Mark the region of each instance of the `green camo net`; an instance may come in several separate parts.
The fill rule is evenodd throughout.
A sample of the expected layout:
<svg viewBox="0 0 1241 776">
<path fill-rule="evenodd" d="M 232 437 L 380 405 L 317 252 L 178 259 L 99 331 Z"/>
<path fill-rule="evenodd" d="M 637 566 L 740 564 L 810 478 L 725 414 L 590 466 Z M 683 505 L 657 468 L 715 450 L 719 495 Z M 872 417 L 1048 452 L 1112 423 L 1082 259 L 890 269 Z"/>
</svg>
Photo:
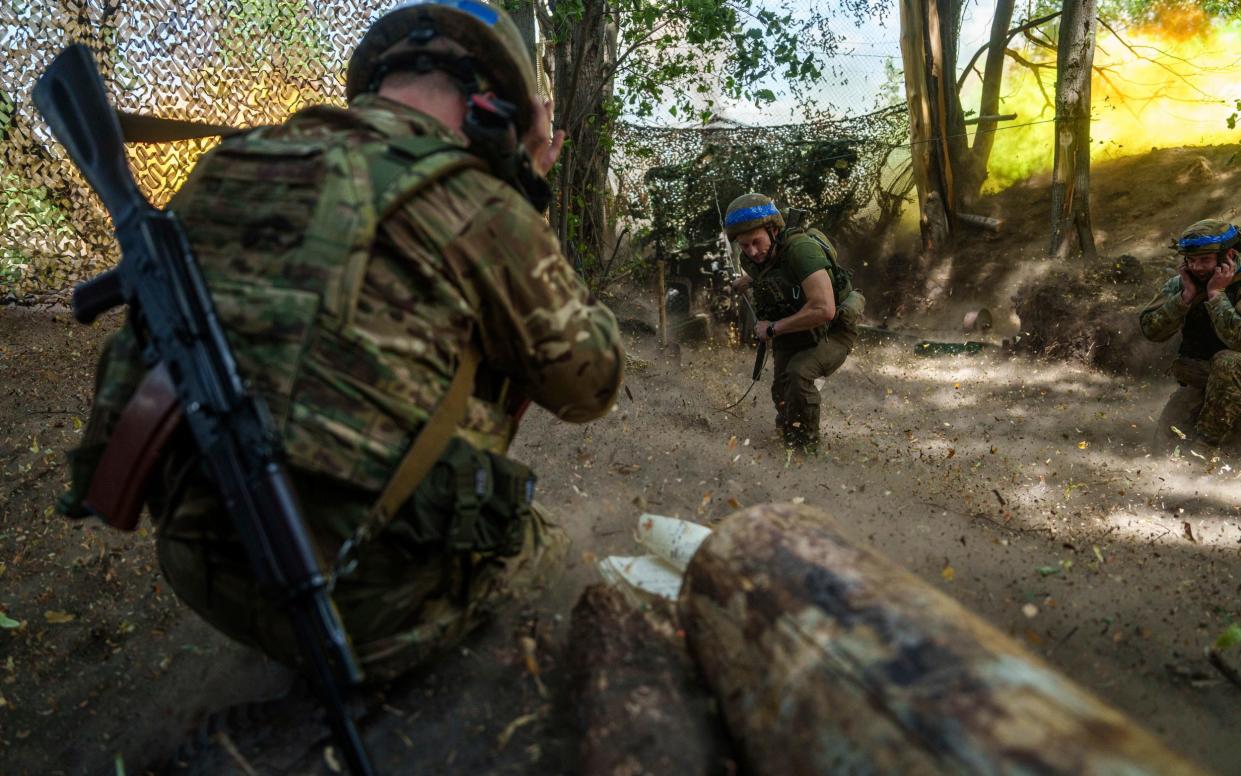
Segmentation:
<svg viewBox="0 0 1241 776">
<path fill-rule="evenodd" d="M 113 265 L 119 257 L 107 214 L 49 132 L 30 99 L 35 80 L 59 50 L 70 43 L 84 43 L 93 50 L 113 100 L 120 110 L 241 127 L 278 122 L 299 108 L 316 103 L 343 103 L 345 66 L 352 47 L 386 4 L 305 0 L 149 0 L 139 4 L 108 0 L 0 0 L 0 269 L 0 301 L 13 301 L 62 290 Z M 621 125 L 613 167 L 621 179 L 622 197 L 631 214 L 656 213 L 651 233 L 670 247 L 692 240 L 711 240 L 720 228 L 716 202 L 721 208 L 734 196 L 750 189 L 770 193 L 782 207 L 797 206 L 809 210 L 815 223 L 829 229 L 873 200 L 887 155 L 907 136 L 903 109 L 891 109 L 862 117 L 765 128 L 730 127 L 683 130 Z M 216 141 L 203 140 L 127 146 L 132 170 L 142 190 L 156 204 L 166 203 L 200 154 Z"/>
<path fill-rule="evenodd" d="M 30 99 L 35 80 L 61 48 L 73 42 L 92 48 L 112 99 L 120 110 L 234 126 L 274 123 L 303 106 L 324 102 L 343 103 L 343 78 L 347 55 L 383 4 L 278 0 L 150 0 L 139 4 L 108 0 L 0 0 L 0 211 L 0 299 L 20 299 L 34 293 L 61 290 L 113 265 L 119 257 L 108 216 L 49 131 Z M 188 173 L 193 161 L 214 143 L 214 139 L 127 146 L 132 169 L 141 189 L 155 204 L 165 204 Z"/>
<path fill-rule="evenodd" d="M 875 198 L 885 178 L 890 157 L 908 138 L 907 114 L 903 104 L 855 118 L 816 118 L 800 124 L 763 127 L 716 125 L 700 129 L 671 129 L 622 124 L 618 139 L 620 152 L 616 168 L 621 171 L 622 189 L 634 217 L 649 225 L 649 239 L 666 251 L 712 240 L 721 232 L 721 214 L 733 198 L 750 191 L 771 195 L 780 208 L 797 207 L 809 212 L 812 224 L 831 231 L 848 219 L 875 214 Z"/>
</svg>

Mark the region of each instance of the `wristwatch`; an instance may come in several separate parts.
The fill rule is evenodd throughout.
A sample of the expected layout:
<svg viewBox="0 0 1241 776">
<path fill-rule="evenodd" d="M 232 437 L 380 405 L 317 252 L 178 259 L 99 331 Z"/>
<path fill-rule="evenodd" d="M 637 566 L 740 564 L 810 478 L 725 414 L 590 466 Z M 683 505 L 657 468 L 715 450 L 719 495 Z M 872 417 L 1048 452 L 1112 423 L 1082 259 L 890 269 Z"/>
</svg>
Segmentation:
<svg viewBox="0 0 1241 776">
<path fill-rule="evenodd" d="M 775 327 L 775 323 L 770 321 L 766 329 L 767 337 L 770 339 L 776 337 Z"/>
</svg>

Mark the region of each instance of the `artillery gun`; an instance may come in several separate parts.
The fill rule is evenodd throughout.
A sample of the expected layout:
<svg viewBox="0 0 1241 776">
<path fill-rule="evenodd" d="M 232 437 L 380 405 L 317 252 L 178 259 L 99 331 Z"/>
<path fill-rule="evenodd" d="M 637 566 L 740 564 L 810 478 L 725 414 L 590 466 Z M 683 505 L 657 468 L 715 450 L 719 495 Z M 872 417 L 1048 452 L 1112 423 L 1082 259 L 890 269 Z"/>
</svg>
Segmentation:
<svg viewBox="0 0 1241 776">
<path fill-rule="evenodd" d="M 738 253 L 724 234 L 720 232 L 714 241 L 692 243 L 661 258 L 667 266 L 666 290 L 661 303 L 665 305 L 669 338 L 673 340 L 718 340 L 746 344 L 753 338 L 754 319 L 749 306 L 743 303 L 740 297 L 732 292 L 732 283 L 741 274 Z"/>
</svg>

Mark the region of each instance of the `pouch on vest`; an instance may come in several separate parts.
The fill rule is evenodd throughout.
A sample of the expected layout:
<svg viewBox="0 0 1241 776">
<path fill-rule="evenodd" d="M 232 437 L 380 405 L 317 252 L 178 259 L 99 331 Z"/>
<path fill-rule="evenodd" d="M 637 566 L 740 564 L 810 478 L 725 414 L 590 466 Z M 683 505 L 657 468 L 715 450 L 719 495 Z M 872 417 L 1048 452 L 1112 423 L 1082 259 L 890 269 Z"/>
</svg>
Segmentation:
<svg viewBox="0 0 1241 776">
<path fill-rule="evenodd" d="M 476 449 L 460 438 L 453 438 L 413 496 L 397 514 L 396 520 L 415 541 L 422 543 L 443 543 L 449 550 L 499 556 L 511 556 L 521 551 L 526 521 L 530 519 L 536 477 L 529 468 L 504 456 Z"/>
</svg>

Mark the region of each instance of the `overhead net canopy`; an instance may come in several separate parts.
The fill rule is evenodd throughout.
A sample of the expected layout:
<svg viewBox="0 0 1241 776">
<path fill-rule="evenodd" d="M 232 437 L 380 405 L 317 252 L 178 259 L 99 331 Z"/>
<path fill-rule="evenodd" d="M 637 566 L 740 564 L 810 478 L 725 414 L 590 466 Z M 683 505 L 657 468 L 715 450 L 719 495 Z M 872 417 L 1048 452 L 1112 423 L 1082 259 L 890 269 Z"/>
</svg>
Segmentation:
<svg viewBox="0 0 1241 776">
<path fill-rule="evenodd" d="M 49 131 L 30 99 L 35 81 L 63 46 L 80 42 L 92 48 L 111 97 L 119 110 L 242 127 L 277 122 L 310 103 L 344 103 L 344 72 L 348 53 L 384 5 L 358 0 L 267 0 L 239 3 L 234 0 L 151 0 L 141 3 L 32 1 L 0 3 L 0 301 L 63 288 L 112 266 L 119 257 L 108 216 Z M 195 158 L 214 143 L 214 139 L 128 146 L 132 170 L 143 192 L 157 205 L 165 204 L 185 178 Z"/>
<path fill-rule="evenodd" d="M 119 256 L 107 214 L 52 136 L 30 100 L 35 80 L 63 46 L 80 42 L 92 48 L 111 97 L 119 110 L 238 127 L 275 123 L 308 104 L 344 102 L 344 74 L 348 53 L 385 5 L 357 0 L 195 0 L 150 0 L 140 3 L 33 0 L 0 4 L 0 302 L 64 289 L 115 264 Z M 780 205 L 809 209 L 816 224 L 828 228 L 864 211 L 874 198 L 888 154 L 907 137 L 905 111 L 892 109 L 854 118 L 813 120 L 802 124 L 758 128 L 722 126 L 683 130 L 621 124 L 614 164 L 631 214 L 655 214 L 652 235 L 668 246 L 713 239 L 719 229 L 719 212 L 735 195 L 756 189 L 773 195 Z M 142 190 L 156 205 L 164 205 L 187 175 L 195 159 L 216 141 L 206 139 L 128 146 L 131 167 Z"/>
<path fill-rule="evenodd" d="M 809 211 L 813 224 L 830 231 L 850 219 L 877 215 L 874 204 L 892 153 L 903 147 L 908 135 L 907 114 L 903 104 L 858 117 L 817 119 L 799 124 L 763 127 L 750 127 L 718 123 L 703 128 L 673 129 L 622 123 L 619 133 L 618 156 L 615 166 L 620 177 L 622 193 L 633 217 L 650 228 L 649 239 L 665 251 L 712 240 L 721 231 L 721 215 L 733 198 L 749 191 L 771 195 L 781 208 L 796 207 Z"/>
</svg>

